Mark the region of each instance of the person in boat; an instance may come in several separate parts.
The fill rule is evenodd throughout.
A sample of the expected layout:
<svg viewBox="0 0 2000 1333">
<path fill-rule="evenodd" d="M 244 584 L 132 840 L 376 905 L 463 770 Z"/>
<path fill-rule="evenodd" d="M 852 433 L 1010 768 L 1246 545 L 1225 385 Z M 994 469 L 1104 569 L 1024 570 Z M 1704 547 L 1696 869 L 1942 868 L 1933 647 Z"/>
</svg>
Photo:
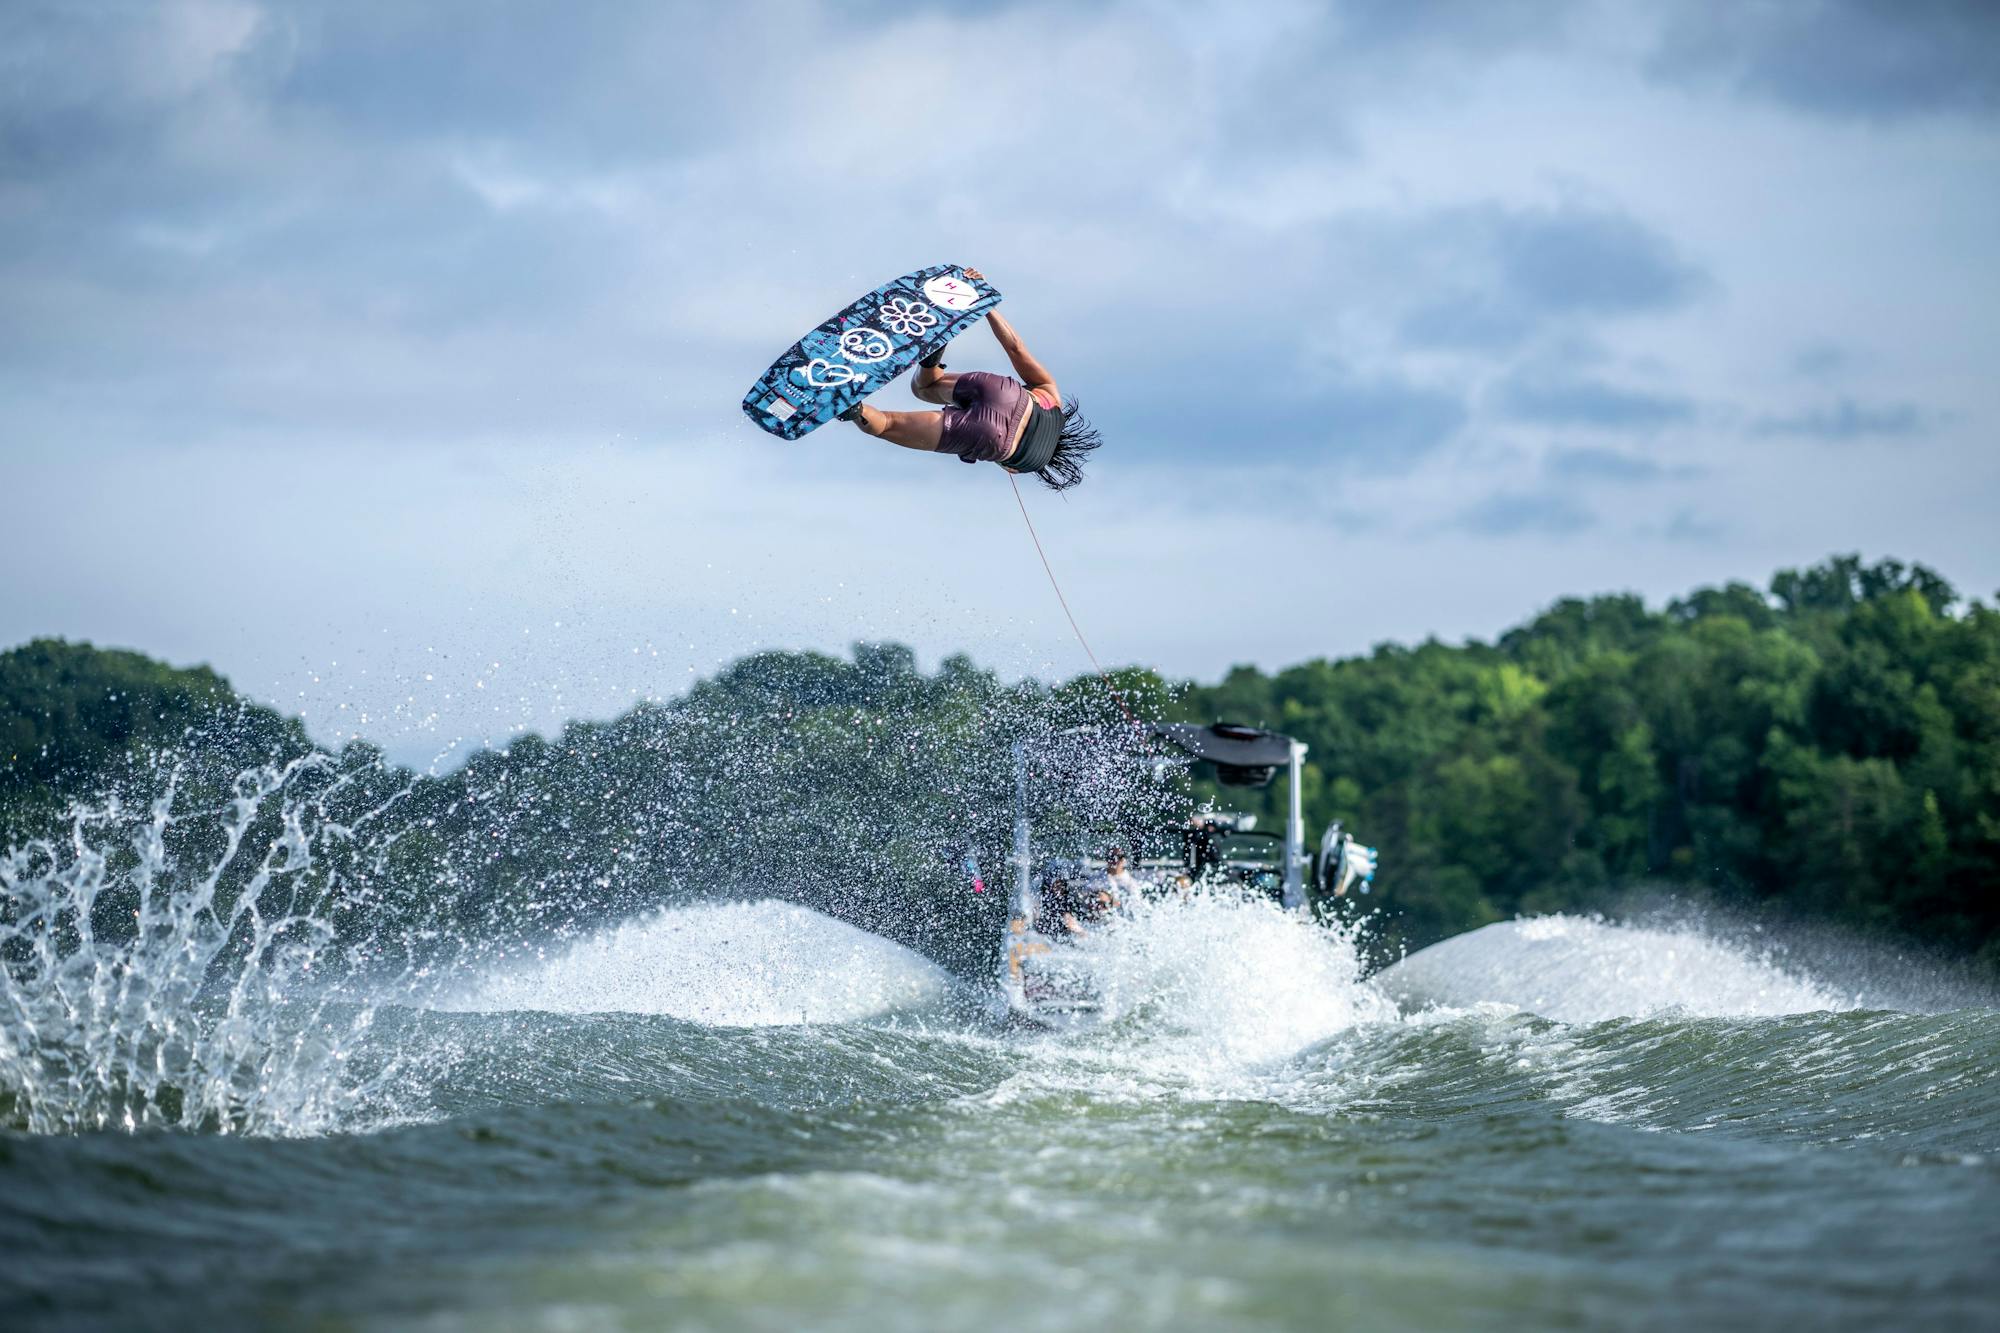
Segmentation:
<svg viewBox="0 0 2000 1333">
<path fill-rule="evenodd" d="M 994 462 L 1017 474 L 1033 474 L 1051 489 L 1061 491 L 1081 483 L 1083 458 L 1102 444 L 1099 434 L 1080 413 L 1077 400 L 1063 397 L 1051 372 L 1029 352 L 1009 321 L 995 308 L 985 318 L 1012 365 L 1017 377 L 978 371 L 946 373 L 941 350 L 921 360 L 911 388 L 918 399 L 943 405 L 940 411 L 892 412 L 861 403 L 841 415 L 869 435 L 914 450 L 953 454 L 966 463 Z M 966 270 L 970 277 L 983 277 L 975 270 Z"/>
<path fill-rule="evenodd" d="M 1076 914 L 1077 894 L 1066 868 L 1058 866 L 1045 876 L 1038 899 L 1033 927 L 1036 933 L 1051 939 L 1083 934 L 1083 927 Z"/>
<path fill-rule="evenodd" d="M 1088 934 L 1090 929 L 1104 919 L 1117 905 L 1109 892 L 1095 884 L 1083 885 L 1068 863 L 1062 863 L 1048 875 L 1044 881 L 1034 926 L 1037 933 L 1055 940 L 1070 939 Z"/>
<path fill-rule="evenodd" d="M 1190 817 L 1182 835 L 1184 855 L 1192 880 L 1200 881 L 1206 873 L 1220 866 L 1219 840 L 1221 831 L 1214 822 L 1199 812 Z"/>
<path fill-rule="evenodd" d="M 1092 885 L 1107 898 L 1106 911 L 1138 901 L 1145 886 L 1131 873 L 1126 855 L 1121 847 L 1113 846 L 1106 851 L 1105 870 Z"/>
</svg>

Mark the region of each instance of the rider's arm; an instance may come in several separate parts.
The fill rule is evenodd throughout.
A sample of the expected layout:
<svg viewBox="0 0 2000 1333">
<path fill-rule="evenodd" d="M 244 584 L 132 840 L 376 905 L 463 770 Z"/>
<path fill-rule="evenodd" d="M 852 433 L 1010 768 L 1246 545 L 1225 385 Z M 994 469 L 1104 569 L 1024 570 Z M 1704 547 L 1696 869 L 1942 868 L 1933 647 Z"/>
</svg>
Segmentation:
<svg viewBox="0 0 2000 1333">
<path fill-rule="evenodd" d="M 1011 325 L 996 308 L 988 313 L 987 320 L 996 339 L 1004 350 L 1023 384 L 1031 390 L 1042 389 L 1060 401 L 1060 394 L 1050 372 L 1029 352 Z"/>
</svg>

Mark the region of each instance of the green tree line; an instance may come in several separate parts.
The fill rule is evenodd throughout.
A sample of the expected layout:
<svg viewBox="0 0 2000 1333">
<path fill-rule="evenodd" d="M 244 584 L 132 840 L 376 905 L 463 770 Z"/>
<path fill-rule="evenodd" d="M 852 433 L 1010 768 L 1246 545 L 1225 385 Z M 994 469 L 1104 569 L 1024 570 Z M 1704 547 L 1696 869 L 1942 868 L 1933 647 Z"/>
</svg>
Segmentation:
<svg viewBox="0 0 2000 1333">
<path fill-rule="evenodd" d="M 2000 616 L 1923 567 L 1845 557 L 1752 586 L 1704 588 L 1655 610 L 1628 594 L 1566 600 L 1491 643 L 1384 645 L 1363 657 L 1305 662 L 1273 673 L 1240 666 L 1213 684 L 1170 681 L 1140 668 L 1114 673 L 1127 704 L 1146 717 L 1268 725 L 1310 745 L 1301 793 L 1313 831 L 1335 817 L 1383 853 L 1377 894 L 1382 938 L 1412 947 L 1515 913 L 1596 908 L 1632 886 L 1663 886 L 1946 945 L 2000 972 Z M 481 938 L 573 926 L 687 894 L 767 893 L 809 903 L 968 967 L 983 966 L 1000 903 L 968 894 L 957 867 L 969 847 L 994 869 L 1007 841 L 1008 743 L 1086 722 L 1121 728 L 1122 712 L 1096 677 L 1007 685 L 960 656 L 925 674 L 905 647 L 862 644 L 850 658 L 774 651 L 739 660 L 678 699 L 479 754 L 454 774 L 418 779 L 356 743 L 333 758 L 313 797 L 329 821 L 369 819 L 367 836 L 342 839 L 341 905 L 355 931 L 390 920 Z M 209 670 L 179 671 L 141 657 L 42 639 L 0 655 L 0 846 L 58 834 L 68 801 L 120 789 L 138 810 L 172 773 L 184 805 L 223 800 L 240 767 L 295 758 L 310 749 L 300 724 L 239 698 Z M 1195 795 L 1282 821 L 1283 780 L 1263 791 L 1196 786 Z M 1140 818 L 1117 792 L 1095 817 L 1110 827 Z M 178 859 L 201 865 L 206 835 L 190 820 Z"/>
<path fill-rule="evenodd" d="M 1633 595 L 1564 600 L 1491 644 L 1382 646 L 1365 658 L 1307 662 L 1270 675 L 1245 667 L 1180 696 L 1184 710 L 1264 722 L 1310 744 L 1305 806 L 1316 819 L 1340 818 L 1383 852 L 1384 899 L 1412 945 L 1513 914 L 1593 907 L 1621 887 L 1662 883 L 1780 906 L 1789 913 L 1936 940 L 2000 968 L 2000 614 L 1977 602 L 1962 605 L 1948 583 L 1924 567 L 1846 557 L 1775 576 L 1767 592 L 1739 583 L 1700 590 L 1654 611 Z"/>
</svg>

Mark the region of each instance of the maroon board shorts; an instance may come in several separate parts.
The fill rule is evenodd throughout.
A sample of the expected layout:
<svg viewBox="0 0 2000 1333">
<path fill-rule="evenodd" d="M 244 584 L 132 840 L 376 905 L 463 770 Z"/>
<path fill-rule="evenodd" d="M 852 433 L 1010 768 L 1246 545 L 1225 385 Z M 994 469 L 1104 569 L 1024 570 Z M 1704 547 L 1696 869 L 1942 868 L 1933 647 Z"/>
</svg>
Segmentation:
<svg viewBox="0 0 2000 1333">
<path fill-rule="evenodd" d="M 1010 455 L 1028 412 L 1035 406 L 1035 398 L 1021 382 L 1008 376 L 982 372 L 963 372 L 955 380 L 952 403 L 942 409 L 942 427 L 938 452 L 958 455 L 965 462 L 1000 461 Z"/>
</svg>

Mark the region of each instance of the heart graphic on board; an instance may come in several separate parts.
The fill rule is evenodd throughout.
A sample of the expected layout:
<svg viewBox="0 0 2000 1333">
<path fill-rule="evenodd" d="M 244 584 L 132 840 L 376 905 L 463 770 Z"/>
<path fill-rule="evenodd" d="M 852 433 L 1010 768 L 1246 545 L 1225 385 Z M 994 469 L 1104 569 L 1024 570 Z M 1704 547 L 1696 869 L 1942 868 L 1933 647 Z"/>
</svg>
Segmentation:
<svg viewBox="0 0 2000 1333">
<path fill-rule="evenodd" d="M 813 358 L 807 365 L 795 369 L 793 373 L 799 375 L 807 385 L 816 388 L 838 387 L 866 378 L 863 374 L 847 366 L 834 363 L 821 358 Z"/>
</svg>

